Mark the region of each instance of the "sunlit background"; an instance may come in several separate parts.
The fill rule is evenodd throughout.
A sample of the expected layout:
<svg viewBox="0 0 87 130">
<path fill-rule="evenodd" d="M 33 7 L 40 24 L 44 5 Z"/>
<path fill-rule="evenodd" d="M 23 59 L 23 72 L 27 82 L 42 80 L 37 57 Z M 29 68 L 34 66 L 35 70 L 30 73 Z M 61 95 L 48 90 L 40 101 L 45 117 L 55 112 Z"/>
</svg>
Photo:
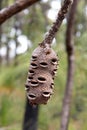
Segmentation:
<svg viewBox="0 0 87 130">
<path fill-rule="evenodd" d="M 24 117 L 25 108 L 26 100 L 26 96 L 24 86 L 26 80 L 28 69 L 29 64 L 32 52 L 37 47 L 40 42 L 42 42 L 45 36 L 52 24 L 55 20 L 58 12 L 62 4 L 62 0 L 44 0 L 37 3 L 14 16 L 5 22 L 0 28 L 0 130 L 21 130 Z M 75 66 L 74 83 L 71 109 L 70 118 L 69 130 L 87 130 L 87 44 L 87 4 L 86 0 L 79 0 L 78 5 L 75 23 L 75 32 L 74 36 L 75 46 L 74 44 L 75 50 Z M 39 110 L 38 125 L 38 130 L 58 130 L 60 125 L 60 120 L 62 104 L 62 99 L 63 99 L 66 81 L 67 75 L 67 57 L 66 53 L 65 40 L 67 23 L 65 18 L 60 29 L 52 43 L 52 47 L 58 55 L 60 60 L 59 63 L 59 67 L 58 72 L 55 78 L 55 84 L 54 95 L 50 100 L 47 105 L 41 105 Z M 1 9 L 10 5 L 13 4 L 15 0 L 2 0 L 1 8 Z"/>
</svg>

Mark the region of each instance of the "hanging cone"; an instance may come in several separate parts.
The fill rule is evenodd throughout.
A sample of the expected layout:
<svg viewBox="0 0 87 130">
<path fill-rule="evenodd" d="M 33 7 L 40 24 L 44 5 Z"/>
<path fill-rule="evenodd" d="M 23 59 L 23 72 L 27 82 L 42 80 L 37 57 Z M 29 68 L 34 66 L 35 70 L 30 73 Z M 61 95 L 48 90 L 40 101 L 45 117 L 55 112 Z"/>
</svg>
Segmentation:
<svg viewBox="0 0 87 130">
<path fill-rule="evenodd" d="M 25 89 L 27 93 L 27 97 L 28 97 L 30 103 L 33 104 L 46 104 L 48 100 L 51 96 L 53 94 L 54 82 L 54 77 L 57 70 L 58 60 L 57 56 L 53 49 L 52 50 L 50 46 L 40 46 L 36 48 L 33 52 L 31 60 L 28 74 L 27 79 L 25 86 Z"/>
<path fill-rule="evenodd" d="M 54 22 L 52 27 L 50 29 L 48 33 L 43 41 L 33 52 L 30 64 L 30 66 L 27 79 L 25 86 L 25 90 L 26 90 L 29 101 L 32 104 L 46 104 L 48 100 L 52 94 L 53 93 L 54 83 L 53 81 L 57 70 L 58 60 L 56 53 L 54 51 L 50 46 L 56 34 L 59 29 L 59 28 L 69 9 L 69 7 L 72 3 L 73 0 L 64 0 L 64 3 L 61 8 L 59 12 L 58 13 L 56 21 Z"/>
</svg>

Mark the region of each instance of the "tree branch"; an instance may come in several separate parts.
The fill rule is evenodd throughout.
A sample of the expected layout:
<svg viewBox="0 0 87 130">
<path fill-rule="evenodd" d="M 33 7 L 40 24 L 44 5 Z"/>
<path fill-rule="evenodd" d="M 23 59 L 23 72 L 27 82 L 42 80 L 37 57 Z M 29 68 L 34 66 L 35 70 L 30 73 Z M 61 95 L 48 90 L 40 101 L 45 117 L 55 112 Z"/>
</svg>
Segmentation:
<svg viewBox="0 0 87 130">
<path fill-rule="evenodd" d="M 55 36 L 62 23 L 62 22 L 66 15 L 68 11 L 71 4 L 72 4 L 73 0 L 64 0 L 64 2 L 59 12 L 58 13 L 57 19 L 56 20 L 53 24 L 53 25 L 46 36 L 43 42 L 42 41 L 42 45 L 49 44 L 51 44 L 53 39 Z"/>
<path fill-rule="evenodd" d="M 77 4 L 78 0 L 74 0 L 69 14 L 67 22 L 66 38 L 66 42 L 65 40 L 66 45 L 67 59 L 68 63 L 67 78 L 66 86 L 65 91 L 63 103 L 62 112 L 61 123 L 60 130 L 68 130 L 69 117 L 70 111 L 70 107 L 72 96 L 73 83 L 74 73 L 74 37 L 73 39 L 74 33 L 74 29 L 75 19 Z"/>
<path fill-rule="evenodd" d="M 8 19 L 17 13 L 30 6 L 38 1 L 41 1 L 39 0 L 17 0 L 14 4 L 8 7 L 1 10 L 0 13 L 0 25 L 6 21 Z"/>
</svg>

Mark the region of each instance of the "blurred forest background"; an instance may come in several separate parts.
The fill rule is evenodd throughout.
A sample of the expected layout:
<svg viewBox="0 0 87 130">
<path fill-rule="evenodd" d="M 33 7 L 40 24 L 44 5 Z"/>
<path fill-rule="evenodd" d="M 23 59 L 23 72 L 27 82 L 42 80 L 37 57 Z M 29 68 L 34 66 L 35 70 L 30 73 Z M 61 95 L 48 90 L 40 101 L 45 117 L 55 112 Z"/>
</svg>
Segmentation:
<svg viewBox="0 0 87 130">
<path fill-rule="evenodd" d="M 0 26 L 0 130 L 22 130 L 22 124 L 24 119 L 24 115 L 26 102 L 26 98 L 24 89 L 24 85 L 26 80 L 29 63 L 32 52 L 44 38 L 45 34 L 49 29 L 53 22 L 56 17 L 58 10 L 61 6 L 63 0 L 43 0 L 39 2 L 15 15 Z M 74 36 L 75 46 L 74 44 L 75 50 L 75 68 L 74 79 L 73 96 L 71 105 L 69 130 L 87 130 L 87 44 L 87 0 L 79 0 L 77 8 L 76 20 L 75 21 L 75 32 Z M 63 99 L 66 81 L 67 75 L 67 59 L 65 45 L 66 20 L 64 20 L 63 23 L 52 44 L 53 49 L 57 52 L 60 60 L 58 72 L 55 79 L 55 87 L 53 96 L 47 105 L 41 105 L 39 108 L 38 126 L 38 130 L 58 130 L 60 125 L 60 120 L 62 104 L 62 99 Z M 9 6 L 17 0 L 0 0 L 0 10 L 3 8 Z"/>
</svg>

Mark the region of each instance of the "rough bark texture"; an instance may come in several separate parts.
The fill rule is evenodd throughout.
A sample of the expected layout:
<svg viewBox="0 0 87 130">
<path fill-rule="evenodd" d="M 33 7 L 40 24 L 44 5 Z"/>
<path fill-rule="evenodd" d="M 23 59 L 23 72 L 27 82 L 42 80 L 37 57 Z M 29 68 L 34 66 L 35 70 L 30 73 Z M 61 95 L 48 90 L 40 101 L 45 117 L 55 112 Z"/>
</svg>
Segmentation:
<svg viewBox="0 0 87 130">
<path fill-rule="evenodd" d="M 0 25 L 0 50 L 1 48 L 1 43 L 2 31 L 2 27 Z M 0 0 L 0 11 L 2 8 L 2 0 Z M 2 58 L 0 53 L 0 63 L 1 65 Z"/>
<path fill-rule="evenodd" d="M 55 36 L 62 23 L 62 22 L 66 15 L 68 11 L 71 4 L 72 4 L 73 0 L 64 0 L 64 2 L 59 12 L 58 13 L 57 19 L 56 20 L 53 24 L 53 25 L 46 36 L 43 42 L 42 41 L 42 45 L 49 44 L 51 44 L 53 39 Z"/>
<path fill-rule="evenodd" d="M 28 100 L 27 98 L 26 105 L 26 109 L 25 107 L 26 110 L 24 116 L 23 129 L 24 130 L 37 130 L 37 124 L 38 118 L 37 120 L 38 116 L 38 105 L 34 107 L 30 105 Z"/>
<path fill-rule="evenodd" d="M 8 7 L 1 10 L 0 13 L 0 25 L 3 23 L 9 18 L 16 14 L 24 9 L 25 9 L 30 6 L 34 4 L 36 2 L 41 0 L 19 0 L 17 1 L 12 5 Z"/>
<path fill-rule="evenodd" d="M 2 31 L 2 27 L 0 25 L 0 50 L 1 48 L 1 43 Z M 0 66 L 2 61 L 1 53 L 0 56 Z"/>
<path fill-rule="evenodd" d="M 17 33 L 19 28 L 20 30 L 20 14 L 16 14 L 14 18 L 14 22 L 15 34 L 14 38 L 15 42 L 15 53 L 14 62 L 15 60 L 14 65 L 17 66 L 18 65 L 18 61 L 17 48 L 19 44 L 17 37 L 18 39 L 18 34 Z M 16 1 L 18 0 L 13 0 Z"/>
<path fill-rule="evenodd" d="M 70 107 L 72 96 L 73 81 L 74 71 L 74 37 L 73 39 L 74 29 L 75 17 L 77 5 L 78 0 L 74 0 L 73 3 L 73 4 L 70 11 L 68 18 L 67 24 L 66 37 L 66 48 L 67 56 L 68 68 L 67 73 L 68 71 L 67 76 L 67 81 L 66 85 L 64 98 L 63 102 L 62 113 L 61 123 L 60 130 L 68 130 L 69 117 L 70 111 Z"/>
</svg>

